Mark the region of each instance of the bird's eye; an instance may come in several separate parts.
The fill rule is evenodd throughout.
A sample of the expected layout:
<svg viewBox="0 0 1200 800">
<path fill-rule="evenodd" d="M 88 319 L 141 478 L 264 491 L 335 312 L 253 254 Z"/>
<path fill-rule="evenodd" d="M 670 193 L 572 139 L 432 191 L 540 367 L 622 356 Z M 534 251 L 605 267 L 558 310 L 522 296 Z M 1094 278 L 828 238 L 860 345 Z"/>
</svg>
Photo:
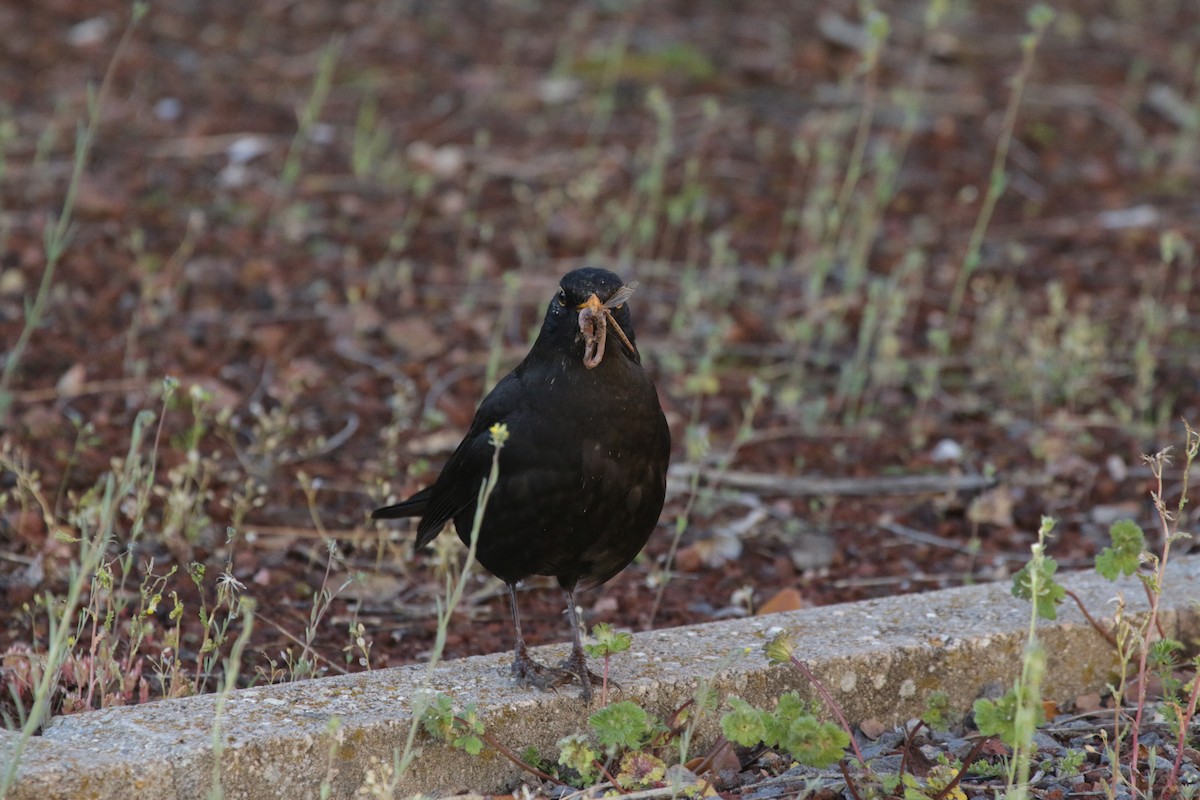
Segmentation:
<svg viewBox="0 0 1200 800">
<path fill-rule="evenodd" d="M 565 307 L 567 304 L 567 298 L 564 290 L 560 288 L 557 298 L 559 305 Z"/>
</svg>

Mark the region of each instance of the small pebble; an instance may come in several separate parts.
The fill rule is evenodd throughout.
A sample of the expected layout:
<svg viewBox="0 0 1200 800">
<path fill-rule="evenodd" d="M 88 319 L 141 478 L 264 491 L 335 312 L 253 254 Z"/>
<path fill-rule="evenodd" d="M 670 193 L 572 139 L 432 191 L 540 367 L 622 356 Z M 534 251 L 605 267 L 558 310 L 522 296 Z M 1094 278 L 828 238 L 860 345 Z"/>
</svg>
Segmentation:
<svg viewBox="0 0 1200 800">
<path fill-rule="evenodd" d="M 104 16 L 98 16 L 80 22 L 73 26 L 68 33 L 67 38 L 70 44 L 77 47 L 85 47 L 101 43 L 108 35 L 112 25 Z"/>
<path fill-rule="evenodd" d="M 963 449 L 961 445 L 955 441 L 947 438 L 938 441 L 930 453 L 931 460 L 938 463 L 945 462 L 956 462 L 961 460 L 963 456 Z"/>
<path fill-rule="evenodd" d="M 182 103 L 178 98 L 172 97 L 163 97 L 155 103 L 153 112 L 156 118 L 162 121 L 172 122 L 178 120 L 182 114 Z"/>
</svg>

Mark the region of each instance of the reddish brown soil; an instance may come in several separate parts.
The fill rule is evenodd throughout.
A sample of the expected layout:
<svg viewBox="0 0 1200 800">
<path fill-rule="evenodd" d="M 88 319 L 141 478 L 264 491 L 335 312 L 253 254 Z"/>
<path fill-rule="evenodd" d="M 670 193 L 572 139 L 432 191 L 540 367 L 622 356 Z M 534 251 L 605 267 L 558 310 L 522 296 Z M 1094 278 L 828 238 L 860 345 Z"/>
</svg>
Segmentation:
<svg viewBox="0 0 1200 800">
<path fill-rule="evenodd" d="M 860 61 L 807 3 L 444 3 L 310 2 L 166 4 L 147 15 L 113 74 L 90 164 L 79 187 L 73 236 L 52 287 L 45 317 L 16 371 L 4 438 L 27 464 L 68 531 L 78 498 L 124 455 L 138 410 L 158 411 L 162 376 L 212 391 L 211 418 L 197 450 L 210 466 L 203 520 L 190 534 L 164 538 L 164 501 L 154 500 L 123 592 L 132 597 L 150 562 L 186 607 L 180 660 L 192 672 L 200 643 L 197 590 L 183 566 L 200 561 L 209 605 L 226 564 L 259 609 L 242 680 L 304 638 L 315 591 L 339 589 L 312 642 L 325 671 L 361 668 L 345 655 L 352 620 L 363 622 L 373 668 L 419 661 L 429 654 L 441 579 L 430 555 L 410 553 L 411 532 L 367 523 L 372 507 L 427 483 L 465 428 L 484 389 L 493 340 L 505 370 L 521 357 L 559 274 L 591 257 L 642 283 L 633 302 L 639 338 L 674 430 L 676 465 L 699 462 L 688 431 L 708 436 L 707 467 L 786 478 L 995 472 L 991 492 L 798 496 L 784 489 L 702 491 L 694 506 L 682 474 L 644 557 L 600 590 L 581 596 L 587 619 L 636 629 L 696 623 L 753 610 L 786 588 L 815 605 L 1004 579 L 1026 555 L 1042 514 L 1059 519 L 1051 553 L 1066 567 L 1085 567 L 1120 515 L 1152 526 L 1151 477 L 1139 455 L 1182 441 L 1180 419 L 1200 420 L 1197 270 L 1196 132 L 1171 117 L 1171 97 L 1197 112 L 1198 10 L 1186 1 L 1137 8 L 1089 1 L 1062 13 L 1035 56 L 1006 168 L 1008 179 L 944 353 L 935 346 L 980 207 L 1026 29 L 1022 3 L 978 3 L 925 42 L 919 3 L 898 4 L 878 76 L 878 111 L 867 153 L 898 143 L 904 113 L 891 93 L 910 84 L 923 49 L 932 49 L 925 97 L 899 181 L 865 263 L 872 281 L 898 275 L 914 252 L 924 266 L 891 290 L 908 292 L 893 343 L 875 342 L 865 363 L 907 371 L 858 395 L 838 388 L 870 315 L 871 295 L 835 266 L 824 289 L 808 291 L 816 243 L 795 232 L 788 210 L 841 177 L 866 91 Z M 15 343 L 44 268 L 43 230 L 62 205 L 88 82 L 101 79 L 126 21 L 127 3 L 59 1 L 0 7 L 0 110 L 6 127 L 0 246 L 0 342 Z M 0 516 L 0 649 L 45 642 L 45 616 L 21 610 L 39 594 L 63 592 L 72 553 L 13 492 Z M 670 198 L 693 186 L 708 198 L 691 227 L 671 228 L 664 212 L 653 235 L 627 259 L 604 204 L 626 203 L 653 162 L 655 85 L 673 112 L 663 187 Z M 447 657 L 508 649 L 511 625 L 499 585 L 477 574 L 451 624 Z M 294 184 L 281 178 L 323 46 L 342 43 L 318 127 L 298 145 Z M 550 584 L 532 583 L 522 595 L 523 624 L 532 643 L 566 639 L 560 594 Z M 159 483 L 182 464 L 192 413 L 180 402 L 167 411 L 159 451 Z M 794 159 L 792 140 L 812 144 L 833 125 L 845 127 L 831 170 Z M 651 579 L 665 564 L 677 518 L 690 508 L 676 570 L 657 607 Z M 376 113 L 384 153 L 355 176 L 355 136 Z M 836 318 L 845 324 L 824 346 L 798 347 L 787 326 Z M 771 387 L 746 439 L 733 448 L 755 375 Z M 227 543 L 225 527 L 247 486 L 264 494 Z M 171 603 L 164 600 L 142 652 L 159 656 Z M 1173 231 L 1191 252 L 1162 264 L 1160 238 Z M 594 200 L 566 201 L 584 170 L 595 175 Z M 1155 332 L 1133 319 L 1146 297 L 1158 301 Z M 857 26 L 855 2 L 833 2 L 819 9 Z M 624 40 L 628 58 L 606 84 L 607 59 Z M 571 76 L 561 103 L 548 100 L 552 76 Z M 956 443 L 958 459 L 934 460 L 940 440 Z M 230 150 L 251 142 L 262 151 L 238 164 Z M 939 380 L 923 395 L 922 368 L 937 364 Z M 597 124 L 606 87 L 611 87 L 611 119 Z M 1049 285 L 1061 286 L 1064 311 L 1055 316 Z M 131 526 L 122 520 L 111 553 L 122 550 Z M 1111 213 L 1143 207 L 1130 226 Z M 721 260 L 717 231 L 736 255 Z M 315 482 L 310 505 L 300 475 Z"/>
</svg>

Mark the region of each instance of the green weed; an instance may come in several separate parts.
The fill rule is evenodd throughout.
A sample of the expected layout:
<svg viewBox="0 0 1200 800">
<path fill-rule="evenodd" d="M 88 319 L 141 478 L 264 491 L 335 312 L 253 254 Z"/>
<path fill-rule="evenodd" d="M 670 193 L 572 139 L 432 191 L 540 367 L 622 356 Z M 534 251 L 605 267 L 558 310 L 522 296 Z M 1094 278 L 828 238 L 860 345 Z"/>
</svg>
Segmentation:
<svg viewBox="0 0 1200 800">
<path fill-rule="evenodd" d="M 88 163 L 102 110 L 110 92 L 114 74 L 137 26 L 149 9 L 148 2 L 133 2 L 129 20 L 114 51 L 98 89 L 89 85 L 86 119 L 77 129 L 72 167 L 61 210 L 44 232 L 45 263 L 34 299 L 27 306 L 24 325 L 18 338 L 7 354 L 0 377 L 0 424 L 7 420 L 12 401 L 11 384 L 33 333 L 39 326 L 46 309 L 57 268 L 69 244 L 72 225 L 80 184 Z"/>
</svg>

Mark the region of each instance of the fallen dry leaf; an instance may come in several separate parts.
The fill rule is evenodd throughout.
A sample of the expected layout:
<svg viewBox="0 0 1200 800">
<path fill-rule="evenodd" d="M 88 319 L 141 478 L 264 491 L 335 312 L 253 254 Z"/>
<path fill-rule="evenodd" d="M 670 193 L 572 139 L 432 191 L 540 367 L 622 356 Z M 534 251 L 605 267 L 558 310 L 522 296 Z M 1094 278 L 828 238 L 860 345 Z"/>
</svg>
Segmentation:
<svg viewBox="0 0 1200 800">
<path fill-rule="evenodd" d="M 86 381 L 86 366 L 82 363 L 76 363 L 65 372 L 59 379 L 56 384 L 56 389 L 61 396 L 70 397 L 79 394 Z"/>
<path fill-rule="evenodd" d="M 868 718 L 859 723 L 859 729 L 867 738 L 873 741 L 877 739 L 890 728 L 879 720 L 874 718 Z"/>
<path fill-rule="evenodd" d="M 1011 528 L 1014 524 L 1013 516 L 1014 498 L 1008 486 L 1001 485 L 993 489 L 982 493 L 970 503 L 967 513 L 969 519 L 976 524 L 989 524 L 1007 528 Z"/>
<path fill-rule="evenodd" d="M 808 605 L 799 591 L 791 586 L 779 591 L 760 606 L 756 613 L 757 616 L 788 611 L 800 610 Z"/>
</svg>

